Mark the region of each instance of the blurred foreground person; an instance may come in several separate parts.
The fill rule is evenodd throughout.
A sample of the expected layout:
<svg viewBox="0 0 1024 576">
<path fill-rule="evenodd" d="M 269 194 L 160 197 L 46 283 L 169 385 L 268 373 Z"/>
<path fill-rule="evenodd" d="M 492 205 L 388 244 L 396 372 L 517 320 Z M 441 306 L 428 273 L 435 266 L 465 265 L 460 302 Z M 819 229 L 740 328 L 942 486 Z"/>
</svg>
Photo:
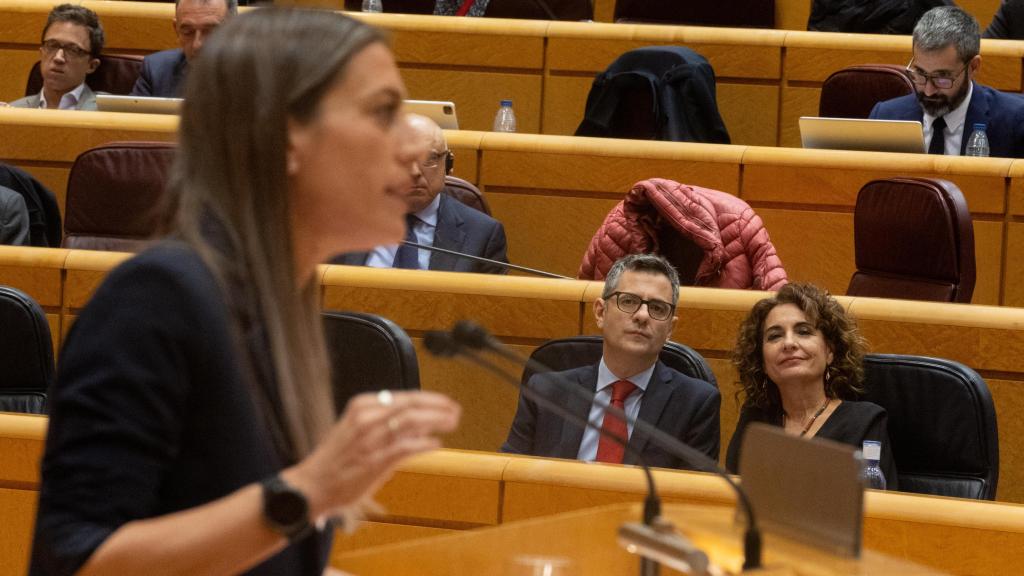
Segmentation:
<svg viewBox="0 0 1024 576">
<path fill-rule="evenodd" d="M 435 435 L 455 428 L 460 408 L 444 396 L 417 391 L 358 395 L 335 422 L 314 272 L 318 263 L 340 251 L 363 249 L 402 238 L 405 206 L 399 192 L 408 185 L 408 166 L 427 152 L 406 135 L 409 128 L 401 107 L 406 93 L 391 54 L 377 30 L 335 13 L 267 8 L 232 19 L 210 41 L 190 72 L 169 189 L 174 204 L 170 237 L 112 271 L 75 324 L 65 343 L 52 401 L 32 559 L 31 574 L 322 574 L 330 549 L 332 516 L 354 517 L 402 458 L 440 446 Z"/>
</svg>

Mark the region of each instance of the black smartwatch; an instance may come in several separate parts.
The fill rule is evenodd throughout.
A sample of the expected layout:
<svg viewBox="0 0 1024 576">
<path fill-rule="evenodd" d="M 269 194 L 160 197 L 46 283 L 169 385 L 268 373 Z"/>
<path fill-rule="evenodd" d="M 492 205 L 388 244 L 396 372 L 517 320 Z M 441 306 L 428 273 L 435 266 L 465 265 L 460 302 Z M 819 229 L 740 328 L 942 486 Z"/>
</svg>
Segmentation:
<svg viewBox="0 0 1024 576">
<path fill-rule="evenodd" d="M 278 474 L 262 481 L 261 485 L 263 490 L 263 514 L 266 522 L 272 529 L 286 537 L 292 543 L 300 540 L 313 531 L 313 526 L 309 518 L 309 508 L 307 500 L 303 494 L 283 480 Z"/>
</svg>

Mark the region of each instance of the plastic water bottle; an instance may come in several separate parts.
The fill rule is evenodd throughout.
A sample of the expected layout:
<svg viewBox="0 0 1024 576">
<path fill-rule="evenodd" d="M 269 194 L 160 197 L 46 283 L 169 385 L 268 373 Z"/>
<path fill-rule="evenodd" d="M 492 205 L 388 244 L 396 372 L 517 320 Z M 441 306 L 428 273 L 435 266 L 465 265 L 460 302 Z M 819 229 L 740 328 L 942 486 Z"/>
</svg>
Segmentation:
<svg viewBox="0 0 1024 576">
<path fill-rule="evenodd" d="M 516 132 L 516 117 L 512 106 L 513 104 L 512 100 L 501 100 L 499 109 L 496 114 L 493 126 L 493 131 L 498 132 Z"/>
<path fill-rule="evenodd" d="M 973 131 L 970 136 L 966 149 L 966 156 L 987 157 L 990 155 L 990 149 L 986 131 L 986 125 L 983 123 L 977 123 L 973 125 Z"/>
<path fill-rule="evenodd" d="M 362 12 L 366 12 L 379 13 L 383 12 L 382 0 L 363 0 L 362 5 Z"/>
<path fill-rule="evenodd" d="M 876 441 L 867 440 L 863 442 L 862 451 L 864 462 L 864 466 L 861 476 L 863 482 L 866 488 L 882 490 L 886 490 L 886 480 L 884 474 L 880 468 L 879 464 L 881 453 L 881 442 Z"/>
</svg>

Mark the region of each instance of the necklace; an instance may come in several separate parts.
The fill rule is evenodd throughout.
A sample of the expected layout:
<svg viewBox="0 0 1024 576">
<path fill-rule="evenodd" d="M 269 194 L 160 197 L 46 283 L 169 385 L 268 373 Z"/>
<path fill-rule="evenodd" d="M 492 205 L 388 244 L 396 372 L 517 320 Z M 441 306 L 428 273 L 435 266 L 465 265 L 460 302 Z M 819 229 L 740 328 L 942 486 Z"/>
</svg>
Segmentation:
<svg viewBox="0 0 1024 576">
<path fill-rule="evenodd" d="M 805 437 L 808 432 L 816 420 L 825 410 L 828 406 L 831 400 L 826 397 L 826 399 L 822 406 L 818 409 L 800 433 L 799 437 Z M 785 426 L 788 416 L 784 411 L 783 416 L 783 428 Z"/>
</svg>

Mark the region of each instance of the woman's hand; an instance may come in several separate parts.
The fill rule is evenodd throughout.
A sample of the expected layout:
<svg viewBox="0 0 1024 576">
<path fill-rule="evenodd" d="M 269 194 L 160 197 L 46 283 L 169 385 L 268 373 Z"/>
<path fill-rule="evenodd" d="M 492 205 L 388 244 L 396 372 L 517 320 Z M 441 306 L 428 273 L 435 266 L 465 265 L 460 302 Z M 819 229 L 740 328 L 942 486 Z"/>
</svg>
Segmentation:
<svg viewBox="0 0 1024 576">
<path fill-rule="evenodd" d="M 304 493 L 309 502 L 311 519 L 316 520 L 339 509 L 355 505 L 372 495 L 390 476 L 395 467 L 407 457 L 441 447 L 437 435 L 453 431 L 458 424 L 461 408 L 454 401 L 439 393 L 416 391 L 383 391 L 358 395 L 349 402 L 342 416 L 315 450 L 300 463 L 281 473 L 286 481 Z"/>
</svg>

